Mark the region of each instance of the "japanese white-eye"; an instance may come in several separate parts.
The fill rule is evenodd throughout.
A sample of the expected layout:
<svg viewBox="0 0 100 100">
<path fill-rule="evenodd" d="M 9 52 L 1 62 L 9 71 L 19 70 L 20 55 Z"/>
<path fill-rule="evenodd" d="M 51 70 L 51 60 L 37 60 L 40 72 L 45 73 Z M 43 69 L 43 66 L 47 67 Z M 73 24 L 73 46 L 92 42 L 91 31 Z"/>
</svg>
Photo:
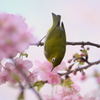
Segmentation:
<svg viewBox="0 0 100 100">
<path fill-rule="evenodd" d="M 53 24 L 51 28 L 49 29 L 45 38 L 44 47 L 44 51 L 45 57 L 46 57 L 48 61 L 52 63 L 53 67 L 54 68 L 61 63 L 62 60 L 65 54 L 66 50 L 66 35 L 63 22 L 61 24 L 60 22 L 61 16 L 59 15 L 55 15 L 53 12 L 52 14 L 53 20 Z"/>
</svg>

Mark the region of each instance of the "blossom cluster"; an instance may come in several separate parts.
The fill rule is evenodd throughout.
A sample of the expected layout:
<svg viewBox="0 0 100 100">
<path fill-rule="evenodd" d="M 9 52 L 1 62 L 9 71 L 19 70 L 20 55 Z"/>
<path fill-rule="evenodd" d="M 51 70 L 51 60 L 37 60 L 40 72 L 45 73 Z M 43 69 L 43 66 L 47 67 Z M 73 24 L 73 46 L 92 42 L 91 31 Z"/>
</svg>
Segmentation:
<svg viewBox="0 0 100 100">
<path fill-rule="evenodd" d="M 35 73 L 31 73 L 33 72 L 29 71 L 30 67 L 31 69 L 33 65 L 31 61 L 27 60 L 23 60 L 20 58 L 16 58 L 12 61 L 14 62 L 6 62 L 4 66 L 2 64 L 0 67 L 1 71 L 0 69 L 0 85 L 5 83 L 8 82 L 12 84 L 16 84 L 17 82 L 20 83 L 18 82 L 23 83 L 26 85 L 30 83 L 33 83 L 37 81 L 37 74 Z"/>
<path fill-rule="evenodd" d="M 66 67 L 65 63 L 63 62 L 59 65 L 53 69 L 53 71 L 51 71 L 52 69 L 52 64 L 48 61 L 47 60 L 42 63 L 41 62 L 37 60 L 38 61 L 35 61 L 36 66 L 37 66 L 34 70 L 38 73 L 38 77 L 39 75 L 42 81 L 48 81 L 48 83 L 55 85 L 62 83 L 61 82 L 61 78 L 59 74 L 58 76 L 58 72 L 60 69 L 60 71 L 65 69 Z"/>
<path fill-rule="evenodd" d="M 45 95 L 46 100 L 84 100 L 78 93 L 80 91 L 79 87 L 75 86 L 73 84 L 72 89 L 67 87 L 62 87 L 57 93 L 56 92 L 54 96 L 48 96 L 48 95 Z M 86 100 L 86 99 L 85 100 Z"/>
<path fill-rule="evenodd" d="M 35 39 L 33 35 L 29 30 L 27 24 L 25 23 L 25 19 L 21 16 L 12 14 L 2 13 L 0 15 L 0 60 L 2 60 L 4 58 L 11 58 L 16 56 L 18 54 L 16 53 L 21 53 L 25 51 L 29 46 L 29 45 L 34 43 L 36 39 Z"/>
</svg>

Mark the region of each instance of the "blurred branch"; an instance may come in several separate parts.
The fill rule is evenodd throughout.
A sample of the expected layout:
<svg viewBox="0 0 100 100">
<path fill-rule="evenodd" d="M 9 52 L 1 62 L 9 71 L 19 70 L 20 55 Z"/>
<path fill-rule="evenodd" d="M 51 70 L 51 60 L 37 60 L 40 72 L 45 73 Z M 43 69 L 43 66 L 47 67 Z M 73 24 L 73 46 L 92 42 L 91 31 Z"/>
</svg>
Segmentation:
<svg viewBox="0 0 100 100">
<path fill-rule="evenodd" d="M 81 71 L 90 67 L 97 64 L 100 64 L 100 60 L 90 63 L 87 65 L 83 67 L 78 68 L 71 70 L 70 70 L 65 73 L 60 73 L 58 74 L 62 76 L 65 75 L 67 76 L 75 71 L 77 72 L 80 71 L 81 73 Z"/>
<path fill-rule="evenodd" d="M 24 87 L 21 83 L 20 81 L 19 84 L 21 91 L 19 95 L 17 100 L 24 100 Z"/>
<path fill-rule="evenodd" d="M 31 86 L 29 78 L 27 78 L 25 72 L 18 67 L 20 66 L 17 65 L 13 59 L 12 60 L 12 61 L 15 65 L 17 67 L 19 68 L 17 68 L 20 73 L 22 74 L 25 79 L 27 79 L 28 85 L 30 89 L 34 92 L 39 99 L 39 100 L 43 100 L 42 99 L 39 93 Z M 23 92 L 24 88 L 20 82 L 20 87 Z"/>
<path fill-rule="evenodd" d="M 93 43 L 88 41 L 89 42 L 82 42 L 84 41 L 80 42 L 68 42 L 67 40 L 66 45 L 73 45 L 71 46 L 79 45 L 83 45 L 83 46 L 87 45 L 94 46 L 98 48 L 100 48 L 100 44 Z M 45 43 L 41 42 L 42 38 L 39 43 L 38 46 L 43 46 L 44 44 Z"/>
</svg>

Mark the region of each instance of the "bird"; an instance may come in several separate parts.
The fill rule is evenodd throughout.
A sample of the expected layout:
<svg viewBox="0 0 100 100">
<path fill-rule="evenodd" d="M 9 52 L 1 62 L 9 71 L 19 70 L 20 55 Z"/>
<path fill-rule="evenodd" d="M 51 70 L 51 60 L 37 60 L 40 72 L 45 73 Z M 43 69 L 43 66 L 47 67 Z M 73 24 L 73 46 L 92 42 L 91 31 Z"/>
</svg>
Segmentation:
<svg viewBox="0 0 100 100">
<path fill-rule="evenodd" d="M 52 14 L 53 22 L 52 26 L 48 31 L 45 38 L 44 45 L 44 54 L 47 60 L 51 63 L 52 63 L 52 70 L 59 65 L 62 61 L 64 57 L 66 50 L 66 34 L 63 22 L 60 23 L 61 17 L 61 15 L 57 15 L 53 13 Z"/>
</svg>

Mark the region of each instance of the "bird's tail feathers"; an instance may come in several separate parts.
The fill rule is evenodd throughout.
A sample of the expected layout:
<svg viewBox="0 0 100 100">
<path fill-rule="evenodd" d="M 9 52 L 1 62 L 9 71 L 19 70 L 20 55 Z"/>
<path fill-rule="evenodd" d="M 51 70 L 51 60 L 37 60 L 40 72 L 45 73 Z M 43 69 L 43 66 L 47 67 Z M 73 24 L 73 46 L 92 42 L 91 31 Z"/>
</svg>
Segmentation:
<svg viewBox="0 0 100 100">
<path fill-rule="evenodd" d="M 52 12 L 53 22 L 53 26 L 58 25 L 56 26 L 60 26 L 61 15 L 60 17 L 60 15 L 56 15 L 53 13 Z"/>
</svg>

